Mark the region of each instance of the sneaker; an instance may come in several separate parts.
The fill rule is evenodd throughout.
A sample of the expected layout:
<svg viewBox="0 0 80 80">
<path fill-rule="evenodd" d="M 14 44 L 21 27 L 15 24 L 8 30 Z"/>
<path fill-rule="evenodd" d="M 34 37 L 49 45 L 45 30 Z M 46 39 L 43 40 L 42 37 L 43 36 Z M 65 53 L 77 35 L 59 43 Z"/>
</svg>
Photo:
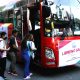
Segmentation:
<svg viewBox="0 0 80 80">
<path fill-rule="evenodd" d="M 34 74 L 30 73 L 29 76 L 32 76 Z"/>
<path fill-rule="evenodd" d="M 30 79 L 30 76 L 26 76 L 28 77 L 24 78 L 25 79 L 23 80 Z"/>
<path fill-rule="evenodd" d="M 7 80 L 7 77 L 4 76 L 3 79 L 6 80 Z"/>
<path fill-rule="evenodd" d="M 4 80 L 7 80 L 7 77 L 4 77 Z"/>
<path fill-rule="evenodd" d="M 11 74 L 13 72 L 8 71 L 8 74 Z"/>
<path fill-rule="evenodd" d="M 11 75 L 18 76 L 17 72 L 15 71 L 10 73 L 13 74 Z"/>
</svg>

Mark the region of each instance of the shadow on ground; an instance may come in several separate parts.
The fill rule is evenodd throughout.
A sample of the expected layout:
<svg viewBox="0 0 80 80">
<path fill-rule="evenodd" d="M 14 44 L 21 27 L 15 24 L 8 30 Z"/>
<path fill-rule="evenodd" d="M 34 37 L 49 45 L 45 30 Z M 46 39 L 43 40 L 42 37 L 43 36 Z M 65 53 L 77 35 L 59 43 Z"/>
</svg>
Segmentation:
<svg viewBox="0 0 80 80">
<path fill-rule="evenodd" d="M 49 69 L 47 68 L 48 69 L 42 68 L 40 67 L 35 65 L 31 65 L 31 70 L 32 72 L 41 76 L 47 77 L 48 75 L 48 77 L 51 76 L 49 77 L 54 76 L 59 76 L 57 75 L 61 76 L 60 75 L 74 73 L 80 71 L 80 67 L 75 65 L 66 67 L 58 68 Z"/>
</svg>

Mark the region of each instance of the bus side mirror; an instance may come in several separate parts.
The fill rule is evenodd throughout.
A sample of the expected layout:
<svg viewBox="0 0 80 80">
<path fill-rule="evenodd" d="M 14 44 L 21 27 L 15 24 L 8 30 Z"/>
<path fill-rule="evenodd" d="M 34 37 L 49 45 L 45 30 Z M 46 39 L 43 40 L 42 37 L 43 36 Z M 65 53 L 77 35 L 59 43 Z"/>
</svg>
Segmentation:
<svg viewBox="0 0 80 80">
<path fill-rule="evenodd" d="M 46 18 L 50 16 L 51 12 L 51 11 L 50 7 L 49 7 L 45 5 L 43 5 L 42 8 L 42 14 L 43 18 Z"/>
</svg>

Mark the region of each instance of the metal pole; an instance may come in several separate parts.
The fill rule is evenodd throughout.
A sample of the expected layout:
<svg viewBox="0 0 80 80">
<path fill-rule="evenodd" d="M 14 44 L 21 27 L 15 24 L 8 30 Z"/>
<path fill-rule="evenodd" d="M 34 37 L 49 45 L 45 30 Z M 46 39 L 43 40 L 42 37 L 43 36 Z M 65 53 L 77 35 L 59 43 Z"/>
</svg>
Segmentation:
<svg viewBox="0 0 80 80">
<path fill-rule="evenodd" d="M 21 20 L 22 26 L 21 24 L 22 28 L 22 40 L 23 38 L 23 34 L 24 36 L 23 31 L 23 10 L 21 6 Z"/>
<path fill-rule="evenodd" d="M 14 29 L 16 26 L 16 15 L 15 11 L 16 5 L 14 5 L 13 14 L 13 19 Z"/>
</svg>

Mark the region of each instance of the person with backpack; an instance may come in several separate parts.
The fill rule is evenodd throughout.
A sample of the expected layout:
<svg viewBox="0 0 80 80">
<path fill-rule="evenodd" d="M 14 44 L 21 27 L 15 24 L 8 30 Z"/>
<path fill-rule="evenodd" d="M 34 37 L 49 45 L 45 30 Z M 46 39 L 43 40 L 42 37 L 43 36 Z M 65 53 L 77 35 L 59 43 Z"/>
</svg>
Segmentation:
<svg viewBox="0 0 80 80">
<path fill-rule="evenodd" d="M 29 79 L 32 74 L 31 72 L 30 74 L 30 67 L 29 69 L 30 64 L 30 60 L 32 51 L 35 50 L 36 50 L 35 43 L 34 45 L 33 39 L 33 35 L 31 34 L 27 34 L 22 41 L 21 45 L 22 55 L 23 58 L 25 62 L 23 63 L 25 63 L 24 70 L 24 80 Z"/>
</svg>

